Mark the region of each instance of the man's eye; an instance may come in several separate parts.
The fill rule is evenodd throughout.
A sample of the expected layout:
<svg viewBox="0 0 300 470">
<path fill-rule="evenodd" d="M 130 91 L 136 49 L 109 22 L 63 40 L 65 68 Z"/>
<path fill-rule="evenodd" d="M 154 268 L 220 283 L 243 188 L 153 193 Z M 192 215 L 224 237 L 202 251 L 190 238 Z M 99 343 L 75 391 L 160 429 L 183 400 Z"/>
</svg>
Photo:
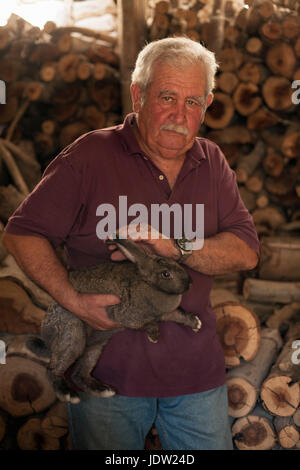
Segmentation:
<svg viewBox="0 0 300 470">
<path fill-rule="evenodd" d="M 173 100 L 173 98 L 169 96 L 166 96 L 162 97 L 163 100 L 167 102 L 169 102 Z"/>
<path fill-rule="evenodd" d="M 192 100 L 187 100 L 187 104 L 193 106 L 199 106 L 200 104 L 199 102 Z"/>
</svg>

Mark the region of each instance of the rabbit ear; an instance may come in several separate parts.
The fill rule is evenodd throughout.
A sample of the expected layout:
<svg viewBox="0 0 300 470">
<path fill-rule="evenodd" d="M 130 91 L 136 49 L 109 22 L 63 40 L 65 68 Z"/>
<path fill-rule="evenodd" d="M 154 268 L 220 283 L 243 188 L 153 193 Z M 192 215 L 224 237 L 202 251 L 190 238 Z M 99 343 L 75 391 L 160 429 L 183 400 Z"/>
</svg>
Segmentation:
<svg viewBox="0 0 300 470">
<path fill-rule="evenodd" d="M 133 241 L 128 239 L 122 239 L 118 238 L 120 239 L 106 240 L 107 245 L 108 244 L 115 244 L 118 248 L 124 255 L 124 256 L 132 262 L 137 264 L 144 263 L 148 256 L 144 250 L 136 245 L 138 244 Z"/>
</svg>

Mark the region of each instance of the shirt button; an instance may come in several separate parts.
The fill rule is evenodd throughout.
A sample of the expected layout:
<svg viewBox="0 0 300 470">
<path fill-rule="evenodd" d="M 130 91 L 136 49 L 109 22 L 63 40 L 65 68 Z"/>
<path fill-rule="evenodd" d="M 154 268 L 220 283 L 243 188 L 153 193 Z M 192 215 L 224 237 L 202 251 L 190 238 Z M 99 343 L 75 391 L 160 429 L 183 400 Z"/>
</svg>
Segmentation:
<svg viewBox="0 0 300 470">
<path fill-rule="evenodd" d="M 160 181 L 164 180 L 164 175 L 160 174 L 162 175 L 159 175 L 159 180 L 162 180 Z"/>
</svg>

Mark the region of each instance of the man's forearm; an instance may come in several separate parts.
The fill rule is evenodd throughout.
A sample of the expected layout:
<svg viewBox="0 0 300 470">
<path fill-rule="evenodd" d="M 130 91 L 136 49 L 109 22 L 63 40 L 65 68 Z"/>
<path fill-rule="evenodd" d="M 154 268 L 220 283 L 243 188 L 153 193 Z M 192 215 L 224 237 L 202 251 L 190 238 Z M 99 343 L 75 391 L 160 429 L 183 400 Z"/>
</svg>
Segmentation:
<svg viewBox="0 0 300 470">
<path fill-rule="evenodd" d="M 231 272 L 252 269 L 256 266 L 258 259 L 257 254 L 242 240 L 234 234 L 230 232 L 222 232 L 204 240 L 204 244 L 202 249 L 193 251 L 192 255 L 187 258 L 184 263 L 191 268 L 204 274 L 213 275 L 225 274 Z"/>
<path fill-rule="evenodd" d="M 29 236 L 23 236 L 4 233 L 3 238 L 3 244 L 14 257 L 20 267 L 28 276 L 31 279 L 50 294 L 56 301 L 66 308 L 72 310 L 76 302 L 77 293 L 69 282 L 67 271 L 58 258 L 52 246 L 47 239 L 39 237 Z"/>
</svg>

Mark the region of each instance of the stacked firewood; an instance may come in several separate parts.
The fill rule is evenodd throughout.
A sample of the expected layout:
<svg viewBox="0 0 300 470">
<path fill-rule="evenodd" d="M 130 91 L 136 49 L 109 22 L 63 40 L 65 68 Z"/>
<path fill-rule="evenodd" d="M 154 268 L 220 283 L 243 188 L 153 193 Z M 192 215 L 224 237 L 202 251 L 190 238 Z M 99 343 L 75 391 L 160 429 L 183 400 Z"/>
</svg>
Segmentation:
<svg viewBox="0 0 300 470">
<path fill-rule="evenodd" d="M 6 104 L 0 105 L 0 150 L 1 156 L 0 179 L 1 199 L 18 201 L 31 190 L 40 179 L 41 172 L 60 150 L 84 133 L 97 128 L 108 127 L 121 121 L 119 66 L 119 59 L 116 50 L 116 37 L 108 32 L 101 32 L 78 26 L 58 27 L 52 22 L 46 23 L 43 30 L 32 26 L 24 20 L 13 14 L 6 25 L 0 28 L 0 80 L 6 84 Z M 5 214 L 1 214 L 0 219 L 5 220 Z M 9 184 L 15 185 L 13 189 Z"/>
<path fill-rule="evenodd" d="M 201 135 L 209 138 L 219 144 L 236 174 L 244 202 L 253 215 L 259 234 L 274 234 L 278 228 L 288 230 L 300 227 L 300 153 L 299 149 L 300 135 L 300 116 L 299 93 L 291 84 L 300 79 L 300 28 L 299 3 L 291 1 L 278 5 L 268 0 L 254 0 L 246 2 L 250 7 L 239 8 L 240 2 L 216 0 L 211 2 L 184 1 L 157 1 L 149 29 L 149 39 L 153 39 L 182 34 L 202 42 L 215 52 L 220 66 L 215 91 L 214 101 L 206 114 L 205 125 L 201 130 Z"/>
</svg>

